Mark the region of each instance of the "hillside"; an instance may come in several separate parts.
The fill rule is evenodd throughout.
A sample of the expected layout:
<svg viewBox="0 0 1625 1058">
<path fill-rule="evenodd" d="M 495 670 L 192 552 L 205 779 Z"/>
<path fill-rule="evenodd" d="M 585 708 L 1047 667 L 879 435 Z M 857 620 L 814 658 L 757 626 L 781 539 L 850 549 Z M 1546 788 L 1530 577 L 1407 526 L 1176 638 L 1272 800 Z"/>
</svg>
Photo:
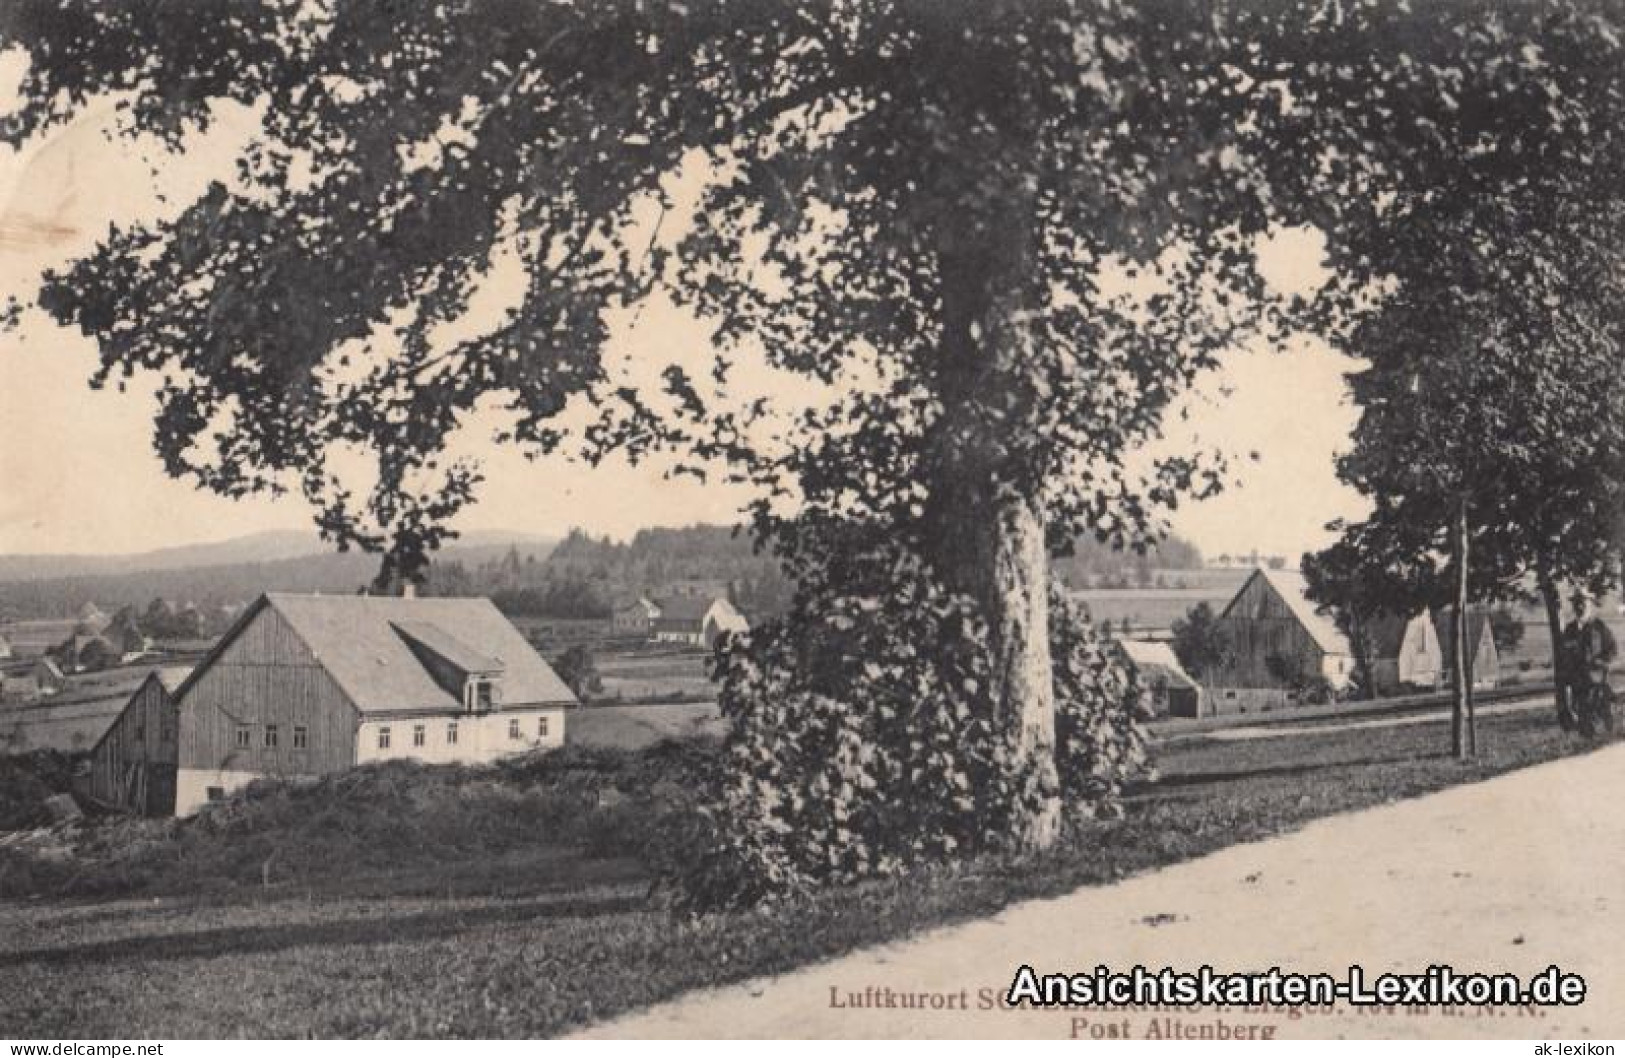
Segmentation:
<svg viewBox="0 0 1625 1058">
<path fill-rule="evenodd" d="M 211 544 L 120 556 L 0 556 L 0 619 L 72 617 L 87 600 L 109 612 L 126 605 L 142 607 L 155 598 L 194 602 L 203 607 L 238 604 L 266 591 L 347 593 L 371 582 L 377 570 L 378 556 L 355 552 L 336 554 L 306 534 L 275 532 Z M 444 549 L 445 560 L 477 564 L 492 561 L 514 550 L 525 559 L 544 560 L 556 545 L 553 539 L 527 533 L 474 531 Z"/>
</svg>

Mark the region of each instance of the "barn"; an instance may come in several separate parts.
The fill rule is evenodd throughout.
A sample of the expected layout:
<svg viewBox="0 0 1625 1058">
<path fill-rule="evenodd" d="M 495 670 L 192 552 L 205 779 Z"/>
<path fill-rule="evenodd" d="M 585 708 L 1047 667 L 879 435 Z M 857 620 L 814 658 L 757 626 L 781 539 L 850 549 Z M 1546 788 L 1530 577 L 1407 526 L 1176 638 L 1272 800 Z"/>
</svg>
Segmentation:
<svg viewBox="0 0 1625 1058">
<path fill-rule="evenodd" d="M 1369 662 L 1374 692 L 1378 695 L 1388 695 L 1407 690 L 1432 690 L 1448 677 L 1439 635 L 1432 613 L 1425 612 L 1408 618 L 1395 615 L 1381 617 L 1368 624 L 1367 641 L 1370 657 Z"/>
<path fill-rule="evenodd" d="M 657 641 L 683 643 L 711 648 L 723 634 L 748 631 L 748 620 L 725 598 L 693 595 L 670 597 L 657 603 L 658 615 L 654 622 L 654 637 Z"/>
<path fill-rule="evenodd" d="M 1470 649 L 1468 660 L 1472 677 L 1472 686 L 1476 689 L 1491 689 L 1497 686 L 1500 666 L 1499 652 L 1494 641 L 1493 628 L 1488 609 L 1469 608 L 1467 630 Z M 1454 627 L 1454 608 L 1447 608 L 1436 615 L 1434 624 L 1441 654 L 1441 683 L 1451 684 L 1455 654 Z"/>
<path fill-rule="evenodd" d="M 1216 621 L 1216 629 L 1224 645 L 1226 657 L 1207 674 L 1214 712 L 1241 712 L 1303 701 L 1307 689 L 1322 680 L 1335 692 L 1347 688 L 1353 674 L 1353 652 L 1347 639 L 1330 618 L 1318 612 L 1302 575 L 1294 571 L 1258 568 L 1249 576 Z"/>
<path fill-rule="evenodd" d="M 1203 715 L 1203 697 L 1201 687 L 1185 672 L 1168 643 L 1141 640 L 1119 640 L 1118 644 L 1128 662 L 1134 667 L 1142 683 L 1149 690 L 1151 710 L 1155 716 L 1196 717 Z"/>
<path fill-rule="evenodd" d="M 177 750 L 176 813 L 186 814 L 261 776 L 317 776 L 369 761 L 406 758 L 435 762 L 479 763 L 512 753 L 563 744 L 566 709 L 577 699 L 520 633 L 487 599 L 267 594 L 252 604 L 177 691 Z"/>
<path fill-rule="evenodd" d="M 172 815 L 176 801 L 177 749 L 177 716 L 173 694 L 192 670 L 188 667 L 172 667 L 155 670 L 142 681 L 118 716 L 92 750 L 88 792 L 90 799 L 105 807 L 143 816 Z"/>
</svg>

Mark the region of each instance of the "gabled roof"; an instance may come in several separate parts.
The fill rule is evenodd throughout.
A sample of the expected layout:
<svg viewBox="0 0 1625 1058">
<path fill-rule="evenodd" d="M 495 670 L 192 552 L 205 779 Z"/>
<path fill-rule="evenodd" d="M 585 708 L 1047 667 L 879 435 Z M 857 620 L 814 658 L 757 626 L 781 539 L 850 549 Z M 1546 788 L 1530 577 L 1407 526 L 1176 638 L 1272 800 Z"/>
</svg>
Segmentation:
<svg viewBox="0 0 1625 1058">
<path fill-rule="evenodd" d="M 182 685 L 194 670 L 194 666 L 166 666 L 154 669 L 149 678 L 156 678 L 167 692 L 173 693 Z"/>
<path fill-rule="evenodd" d="M 1116 641 L 1129 661 L 1142 671 L 1156 671 L 1190 686 L 1197 686 L 1196 682 L 1185 672 L 1169 644 L 1155 641 L 1125 639 Z"/>
<path fill-rule="evenodd" d="M 433 651 L 455 653 L 468 665 L 497 665 L 502 675 L 499 709 L 546 704 L 575 704 L 576 698 L 521 634 L 486 598 L 413 598 L 343 595 L 324 596 L 269 593 L 252 604 L 181 689 L 181 697 L 263 610 L 271 609 L 283 619 L 361 713 L 458 710 L 462 700 L 440 684 L 414 652 L 401 627 L 412 627 L 416 635 L 437 640 Z"/>
<path fill-rule="evenodd" d="M 1330 617 L 1317 612 L 1316 605 L 1308 596 L 1307 582 L 1300 572 L 1260 567 L 1247 579 L 1220 616 L 1226 618 L 1254 581 L 1261 578 L 1284 603 L 1295 618 L 1321 650 L 1329 654 L 1353 656 L 1349 642 Z"/>
<path fill-rule="evenodd" d="M 715 600 L 711 596 L 691 595 L 676 595 L 656 602 L 659 609 L 659 620 L 665 623 L 680 622 L 697 624 L 702 621 Z"/>
</svg>

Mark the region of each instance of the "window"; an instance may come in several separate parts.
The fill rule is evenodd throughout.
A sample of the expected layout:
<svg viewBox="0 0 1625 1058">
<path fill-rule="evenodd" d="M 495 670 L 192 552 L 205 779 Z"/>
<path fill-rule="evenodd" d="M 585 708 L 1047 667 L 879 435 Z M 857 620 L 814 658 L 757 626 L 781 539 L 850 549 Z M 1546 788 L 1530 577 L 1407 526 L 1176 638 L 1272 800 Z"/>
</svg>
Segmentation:
<svg viewBox="0 0 1625 1058">
<path fill-rule="evenodd" d="M 413 743 L 414 747 L 423 747 L 426 743 L 426 725 L 418 724 L 413 727 Z"/>
<path fill-rule="evenodd" d="M 264 746 L 267 748 L 276 748 L 278 745 L 278 726 L 275 724 L 266 724 L 264 732 Z"/>
<path fill-rule="evenodd" d="M 308 729 L 304 726 L 295 726 L 293 729 L 293 748 L 298 749 L 304 749 L 308 748 Z"/>
<path fill-rule="evenodd" d="M 173 742 L 176 734 L 175 719 L 170 716 L 166 716 L 161 719 L 160 728 L 160 735 L 161 741 L 166 743 Z"/>
<path fill-rule="evenodd" d="M 549 718 L 545 716 L 538 718 L 538 737 L 544 739 L 548 737 L 549 733 Z"/>
<path fill-rule="evenodd" d="M 206 788 L 206 799 L 210 802 L 216 802 L 224 800 L 225 794 L 224 789 L 219 786 L 211 786 Z"/>
<path fill-rule="evenodd" d="M 520 723 L 519 719 L 511 719 L 509 725 L 509 737 L 516 740 L 521 738 Z"/>
<path fill-rule="evenodd" d="M 390 748 L 391 740 L 391 729 L 387 726 L 378 728 L 378 749 L 385 750 Z"/>
<path fill-rule="evenodd" d="M 236 731 L 236 746 L 239 748 L 248 748 L 251 744 L 251 727 L 244 725 L 238 727 Z"/>
<path fill-rule="evenodd" d="M 470 677 L 465 688 L 465 707 L 472 712 L 489 712 L 499 699 L 497 681 L 489 678 Z"/>
<path fill-rule="evenodd" d="M 458 740 L 458 724 L 454 722 L 447 723 L 446 734 L 446 744 L 457 744 Z"/>
<path fill-rule="evenodd" d="M 141 743 L 145 743 L 145 724 L 137 723 L 133 728 L 132 738 L 134 742 Z"/>
</svg>

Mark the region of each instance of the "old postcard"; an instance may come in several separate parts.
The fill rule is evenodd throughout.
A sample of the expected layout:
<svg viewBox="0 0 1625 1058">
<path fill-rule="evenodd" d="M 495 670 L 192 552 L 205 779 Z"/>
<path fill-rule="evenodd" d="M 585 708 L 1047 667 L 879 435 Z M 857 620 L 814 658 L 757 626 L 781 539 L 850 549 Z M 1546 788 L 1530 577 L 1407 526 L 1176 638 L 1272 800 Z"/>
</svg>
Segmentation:
<svg viewBox="0 0 1625 1058">
<path fill-rule="evenodd" d="M 15 1040 L 654 1038 L 978 1038 L 1231 1041 L 1357 1037 L 1590 1041 L 1625 1036 L 1625 751 L 1616 740 L 1625 600 L 1625 14 L 1613 0 L 1119 3 L 1108 0 L 458 0 L 417 6 L 326 0 L 6 0 L 0 20 L 0 1035 Z"/>
</svg>

